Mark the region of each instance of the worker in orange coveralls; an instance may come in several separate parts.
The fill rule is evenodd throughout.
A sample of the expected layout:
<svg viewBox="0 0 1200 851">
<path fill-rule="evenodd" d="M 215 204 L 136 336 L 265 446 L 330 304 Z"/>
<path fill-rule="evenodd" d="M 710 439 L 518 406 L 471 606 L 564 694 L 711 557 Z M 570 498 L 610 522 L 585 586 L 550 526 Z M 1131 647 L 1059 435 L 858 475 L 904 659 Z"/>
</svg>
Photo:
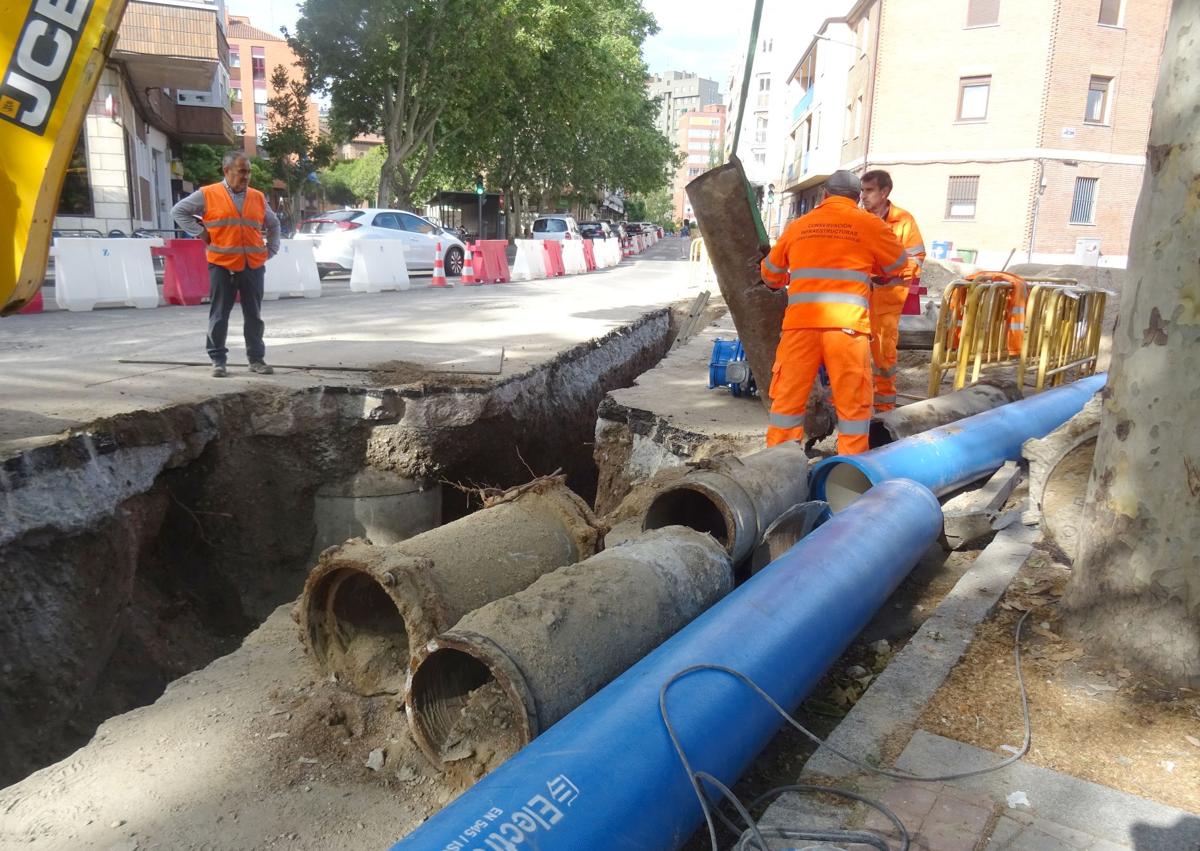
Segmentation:
<svg viewBox="0 0 1200 851">
<path fill-rule="evenodd" d="M 791 223 L 760 266 L 764 282 L 773 289 L 788 288 L 788 302 L 770 384 L 771 409 L 766 445 L 804 438 L 803 420 L 810 391 L 822 363 L 829 375 L 834 406 L 838 417 L 838 452 L 845 455 L 867 451 L 873 392 L 870 344 L 870 297 L 873 278 L 892 286 L 909 259 L 893 232 L 880 218 L 858 207 L 861 189 L 860 179 L 851 172 L 838 170 L 825 181 L 822 202 L 809 213 Z"/>
<path fill-rule="evenodd" d="M 874 406 L 877 413 L 895 409 L 897 398 L 896 376 L 897 370 L 900 315 L 912 287 L 918 285 L 926 253 L 921 234 L 913 215 L 889 201 L 893 183 L 890 174 L 883 170 L 871 170 L 862 175 L 862 205 L 867 211 L 880 217 L 891 229 L 906 251 L 908 261 L 899 274 L 902 283 L 894 286 L 875 286 L 871 295 L 872 350 L 875 387 Z"/>
</svg>

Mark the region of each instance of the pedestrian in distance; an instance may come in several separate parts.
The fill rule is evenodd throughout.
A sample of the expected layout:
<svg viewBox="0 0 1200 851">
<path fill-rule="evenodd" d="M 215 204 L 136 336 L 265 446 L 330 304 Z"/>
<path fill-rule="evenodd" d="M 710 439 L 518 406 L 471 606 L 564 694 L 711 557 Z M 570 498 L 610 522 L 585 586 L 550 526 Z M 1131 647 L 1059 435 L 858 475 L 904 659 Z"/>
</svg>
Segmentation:
<svg viewBox="0 0 1200 851">
<path fill-rule="evenodd" d="M 251 163 L 242 151 L 231 151 L 224 156 L 222 164 L 224 180 L 201 188 L 174 205 L 172 215 L 179 228 L 205 242 L 210 284 L 210 307 L 206 344 L 214 378 L 228 375 L 226 340 L 230 315 L 236 298 L 240 295 L 244 338 L 250 372 L 270 375 L 274 370 L 265 362 L 264 323 L 261 317 L 266 261 L 280 249 L 280 221 L 268 206 L 263 193 L 249 186 Z"/>
<path fill-rule="evenodd" d="M 896 377 L 898 366 L 898 349 L 900 317 L 910 292 L 919 285 L 922 268 L 926 253 L 921 234 L 913 215 L 889 201 L 894 182 L 886 170 L 871 170 L 862 175 L 862 205 L 866 210 L 882 219 L 892 231 L 906 251 L 907 263 L 899 273 L 900 284 L 894 285 L 880 284 L 872 288 L 871 299 L 872 348 L 875 388 L 874 406 L 877 413 L 895 409 L 897 399 Z"/>
<path fill-rule="evenodd" d="M 858 207 L 862 187 L 857 175 L 839 169 L 826 180 L 820 205 L 791 223 L 761 262 L 762 279 L 771 289 L 787 288 L 788 301 L 768 392 L 772 401 L 766 445 L 804 439 L 804 419 L 811 388 L 822 364 L 827 370 L 837 417 L 838 453 L 851 456 L 868 450 L 873 391 L 870 345 L 870 295 L 873 278 L 893 284 L 909 258 L 893 233 L 880 218 Z"/>
</svg>

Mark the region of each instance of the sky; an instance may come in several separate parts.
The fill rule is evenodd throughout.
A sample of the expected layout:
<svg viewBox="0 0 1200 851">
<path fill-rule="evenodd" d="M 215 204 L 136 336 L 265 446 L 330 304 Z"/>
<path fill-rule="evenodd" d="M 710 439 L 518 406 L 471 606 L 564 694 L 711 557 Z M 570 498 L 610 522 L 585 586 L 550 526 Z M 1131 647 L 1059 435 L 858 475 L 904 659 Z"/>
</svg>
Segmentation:
<svg viewBox="0 0 1200 851">
<path fill-rule="evenodd" d="M 644 56 L 651 74 L 669 71 L 690 71 L 718 82 L 723 92 L 727 87 L 731 68 L 744 52 L 743 34 L 748 30 L 753 8 L 753 0 L 643 0 L 645 8 L 654 14 L 660 27 L 660 33 L 650 38 L 644 47 Z M 230 13 L 250 17 L 253 25 L 277 34 L 281 26 L 293 27 L 297 14 L 297 4 L 291 0 L 226 0 Z"/>
</svg>

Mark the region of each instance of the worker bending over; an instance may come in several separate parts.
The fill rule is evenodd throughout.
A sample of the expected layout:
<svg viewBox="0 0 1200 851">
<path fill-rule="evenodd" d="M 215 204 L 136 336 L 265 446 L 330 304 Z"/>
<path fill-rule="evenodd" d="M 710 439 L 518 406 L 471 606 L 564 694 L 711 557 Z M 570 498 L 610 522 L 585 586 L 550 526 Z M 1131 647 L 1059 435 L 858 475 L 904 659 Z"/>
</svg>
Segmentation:
<svg viewBox="0 0 1200 851">
<path fill-rule="evenodd" d="M 861 188 L 859 179 L 849 171 L 835 171 L 825 182 L 822 201 L 814 210 L 791 223 L 761 264 L 762 278 L 773 289 L 788 287 L 788 302 L 770 384 L 772 404 L 767 435 L 767 445 L 804 438 L 803 420 L 810 391 L 822 363 L 829 374 L 834 405 L 838 418 L 838 452 L 846 455 L 867 451 L 872 405 L 870 297 L 872 278 L 898 285 L 897 275 L 909 258 L 891 230 L 880 218 L 858 207 Z"/>
<path fill-rule="evenodd" d="M 907 263 L 900 272 L 901 283 L 895 286 L 885 285 L 874 287 L 871 296 L 871 327 L 875 390 L 874 405 L 877 412 L 890 411 L 896 406 L 897 396 L 896 381 L 900 317 L 911 288 L 918 285 L 926 253 L 921 234 L 913 216 L 888 200 L 894 184 L 888 172 L 882 169 L 865 172 L 861 179 L 863 208 L 884 220 L 906 251 Z"/>
</svg>

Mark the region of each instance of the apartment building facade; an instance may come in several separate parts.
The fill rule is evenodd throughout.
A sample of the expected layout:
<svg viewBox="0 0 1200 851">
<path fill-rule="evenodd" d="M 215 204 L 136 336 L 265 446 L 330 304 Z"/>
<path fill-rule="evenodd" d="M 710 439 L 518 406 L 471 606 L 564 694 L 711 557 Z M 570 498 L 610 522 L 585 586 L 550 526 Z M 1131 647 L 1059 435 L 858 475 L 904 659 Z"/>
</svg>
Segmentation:
<svg viewBox="0 0 1200 851">
<path fill-rule="evenodd" d="M 647 81 L 647 91 L 650 99 L 658 99 L 659 109 L 656 125 L 660 133 L 672 141 L 678 137 L 680 120 L 685 113 L 701 111 L 704 107 L 722 102 L 718 83 L 688 72 L 673 71 L 650 76 Z"/>
<path fill-rule="evenodd" d="M 741 133 L 736 152 L 751 183 L 760 189 L 763 197 L 762 219 L 774 237 L 786 222 L 785 213 L 788 204 L 783 185 L 787 161 L 793 154 L 789 147 L 795 105 L 790 96 L 789 81 L 797 62 L 797 48 L 807 44 L 830 11 L 842 11 L 849 6 L 849 0 L 828 0 L 822 4 L 798 3 L 793 0 L 769 0 L 764 4 L 745 106 L 741 102 L 741 87 L 746 65 L 744 53 L 732 72 L 727 99 L 731 124 L 736 121 L 740 109 L 743 113 Z M 726 156 L 734 154 L 733 130 L 727 133 Z"/>
<path fill-rule="evenodd" d="M 685 190 L 688 183 L 709 169 L 723 162 L 727 111 L 723 104 L 710 104 L 697 111 L 689 111 L 679 117 L 679 128 L 676 142 L 678 150 L 687 156 L 684 162 L 678 169 L 674 181 L 673 190 L 674 218 L 678 220 L 695 218 Z"/>
<path fill-rule="evenodd" d="M 183 182 L 179 148 L 186 143 L 227 145 L 233 142 L 233 125 L 228 109 L 228 44 L 225 32 L 225 12 L 222 0 L 133 0 L 128 5 L 114 48 L 97 86 L 65 180 L 54 225 L 56 230 L 84 230 L 129 235 L 139 229 L 171 229 L 170 210 L 176 200 L 192 188 Z"/>
<path fill-rule="evenodd" d="M 239 137 L 243 148 L 248 155 L 260 154 L 261 140 L 270 128 L 269 98 L 273 96 L 271 78 L 277 66 L 282 65 L 287 70 L 290 80 L 303 82 L 303 73 L 297 65 L 297 58 L 284 39 L 253 26 L 248 17 L 231 15 L 228 19 L 228 29 L 230 60 L 230 109 L 233 115 L 234 133 Z M 314 135 L 319 132 L 318 105 L 310 99 L 309 110 L 309 126 Z"/>
<path fill-rule="evenodd" d="M 1134 209 L 1141 185 L 1160 54 L 1170 8 L 1170 0 L 860 0 L 846 17 L 855 45 L 845 93 L 841 166 L 850 169 L 886 168 L 896 183 L 892 198 L 915 214 L 928 244 L 950 242 L 955 253 L 990 267 L 1020 261 L 1125 264 Z"/>
<path fill-rule="evenodd" d="M 782 172 L 776 185 L 783 187 L 779 216 L 784 222 L 810 211 L 820 200 L 821 187 L 831 173 L 841 167 L 843 142 L 843 105 L 847 102 L 848 76 L 854 57 L 853 34 L 844 18 L 835 18 L 824 21 L 806 47 L 788 79 L 787 102 L 790 121 Z"/>
</svg>

